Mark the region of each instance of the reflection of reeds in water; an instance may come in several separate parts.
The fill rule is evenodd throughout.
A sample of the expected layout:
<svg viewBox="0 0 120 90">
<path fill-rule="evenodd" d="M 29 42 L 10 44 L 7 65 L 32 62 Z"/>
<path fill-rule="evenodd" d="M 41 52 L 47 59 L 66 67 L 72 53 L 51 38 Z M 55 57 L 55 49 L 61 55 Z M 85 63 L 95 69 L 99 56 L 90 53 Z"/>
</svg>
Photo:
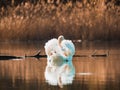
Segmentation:
<svg viewBox="0 0 120 90">
<path fill-rule="evenodd" d="M 76 76 L 72 86 L 76 85 L 75 86 L 79 83 L 79 85 L 84 86 L 84 85 L 88 87 L 88 88 L 95 89 L 95 88 L 97 89 L 99 88 L 98 85 L 102 85 L 108 87 L 105 85 L 107 85 L 111 82 L 114 88 L 115 83 L 117 87 L 115 88 L 118 88 L 117 83 L 118 85 L 119 79 L 119 74 L 120 76 L 119 69 L 119 55 L 118 57 L 116 56 L 117 57 L 100 58 L 74 58 L 73 61 L 76 71 Z M 40 61 L 39 61 L 35 59 L 31 59 L 29 58 L 24 60 L 18 61 L 0 61 L 0 77 L 3 79 L 12 79 L 12 81 L 13 85 L 17 83 L 17 80 L 21 80 L 24 83 L 30 83 L 28 84 L 35 82 L 33 83 L 41 84 L 44 89 L 45 82 L 44 73 L 46 65 L 46 59 L 40 59 Z M 84 73 L 84 74 L 80 74 L 80 73 Z M 63 88 L 67 88 L 66 86 Z M 83 88 L 81 87 L 79 86 L 79 88 Z M 85 74 L 86 72 L 88 74 Z M 99 87 L 102 88 L 104 87 Z M 48 88 L 47 86 L 46 88 Z"/>
<path fill-rule="evenodd" d="M 1 69 L 0 72 L 0 77 L 10 79 L 12 79 L 12 82 L 15 83 L 15 80 L 22 80 L 26 82 L 33 81 L 44 81 L 44 76 L 45 64 L 47 63 L 43 63 L 46 61 L 42 60 L 40 61 L 27 59 L 26 60 L 16 61 L 18 60 L 14 61 L 15 60 L 11 61 L 1 61 L 0 64 Z"/>
<path fill-rule="evenodd" d="M 119 10 L 120 8 L 111 3 L 105 4 L 105 0 L 95 0 L 95 2 L 87 3 L 89 2 L 76 2 L 76 4 L 71 2 L 69 2 L 66 4 L 61 4 L 61 3 L 57 6 L 53 4 L 37 3 L 36 5 L 30 4 L 32 3 L 27 2 L 24 4 L 19 5 L 15 7 L 10 7 L 6 8 L 9 10 L 5 10 L 4 8 L 1 8 L 0 17 L 1 17 L 0 22 L 0 40 L 40 40 L 47 39 L 52 37 L 56 37 L 61 34 L 62 34 L 66 37 L 80 39 L 93 40 L 98 39 L 107 40 L 118 39 L 120 38 L 119 31 L 120 26 L 119 23 L 120 19 L 119 14 Z"/>
<path fill-rule="evenodd" d="M 113 57 L 101 58 L 103 57 L 99 58 L 83 58 L 77 59 L 76 57 L 77 62 L 74 64 L 77 65 L 79 64 L 79 67 L 76 67 L 76 80 L 80 81 L 78 80 L 80 80 L 81 84 L 83 82 L 90 85 L 89 87 L 94 88 L 98 89 L 97 88 L 99 87 L 95 85 L 99 84 L 97 85 L 102 85 L 106 87 L 107 84 L 114 83 L 114 85 L 116 85 L 117 87 L 113 86 L 114 88 L 118 88 L 118 86 L 117 85 L 119 81 L 119 77 L 118 76 L 120 75 L 119 70 L 119 64 L 118 66 L 119 60 L 118 62 L 119 56 L 115 57 Z M 90 86 L 94 85 L 93 86 L 93 87 Z M 100 88 L 102 88 L 101 86 Z"/>
</svg>

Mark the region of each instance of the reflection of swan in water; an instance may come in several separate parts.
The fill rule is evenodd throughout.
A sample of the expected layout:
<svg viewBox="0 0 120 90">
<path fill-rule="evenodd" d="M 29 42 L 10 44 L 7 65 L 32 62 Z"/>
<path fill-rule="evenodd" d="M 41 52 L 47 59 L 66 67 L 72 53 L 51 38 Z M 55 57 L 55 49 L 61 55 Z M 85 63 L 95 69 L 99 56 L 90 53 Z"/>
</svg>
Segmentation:
<svg viewBox="0 0 120 90">
<path fill-rule="evenodd" d="M 54 85 L 60 85 L 58 86 L 63 87 L 63 85 L 70 84 L 71 84 L 75 75 L 75 71 L 74 67 L 72 63 L 72 58 L 75 52 L 75 48 L 74 45 L 71 40 L 65 40 L 63 36 L 59 36 L 58 39 L 55 39 L 55 38 L 48 41 L 45 45 L 45 51 L 47 55 L 47 64 L 45 72 L 45 78 L 48 82 L 49 84 Z"/>
<path fill-rule="evenodd" d="M 75 75 L 75 69 L 72 63 L 72 61 L 65 61 L 60 55 L 56 54 L 55 54 L 50 57 L 51 59 L 51 61 L 47 61 L 47 64 L 45 72 L 45 78 L 49 84 L 54 85 L 59 85 L 62 89 L 63 85 L 72 84 L 73 79 Z"/>
</svg>

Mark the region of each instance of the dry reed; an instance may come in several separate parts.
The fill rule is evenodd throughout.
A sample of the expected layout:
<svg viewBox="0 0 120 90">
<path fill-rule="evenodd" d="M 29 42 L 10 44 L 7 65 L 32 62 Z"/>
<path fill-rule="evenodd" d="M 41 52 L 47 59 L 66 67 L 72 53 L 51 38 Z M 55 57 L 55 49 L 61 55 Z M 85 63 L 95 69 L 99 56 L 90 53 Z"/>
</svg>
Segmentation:
<svg viewBox="0 0 120 90">
<path fill-rule="evenodd" d="M 71 1 L 65 4 L 59 3 L 58 5 L 38 2 L 35 4 L 28 2 L 20 4 L 17 6 L 11 6 L 13 7 L 8 6 L 7 9 L 3 8 L 4 7 L 0 8 L 1 12 L 0 13 L 0 41 L 20 40 L 26 40 L 24 41 L 33 40 L 43 40 L 48 39 L 53 37 L 57 37 L 62 34 L 63 35 L 68 38 L 73 39 L 92 40 L 119 40 L 120 38 L 120 34 L 119 36 L 120 30 L 120 7 L 113 4 L 114 3 L 109 3 L 105 4 L 105 0 L 94 0 L 94 2 L 78 2 L 78 1 L 75 3 L 71 2 Z M 87 0 L 82 0 L 85 1 Z"/>
</svg>

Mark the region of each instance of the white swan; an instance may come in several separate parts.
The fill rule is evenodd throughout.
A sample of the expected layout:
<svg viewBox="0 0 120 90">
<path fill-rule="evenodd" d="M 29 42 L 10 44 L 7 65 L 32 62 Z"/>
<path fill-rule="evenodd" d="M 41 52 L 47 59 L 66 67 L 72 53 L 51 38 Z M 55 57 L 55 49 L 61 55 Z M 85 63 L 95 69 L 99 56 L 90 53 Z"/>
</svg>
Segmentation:
<svg viewBox="0 0 120 90">
<path fill-rule="evenodd" d="M 48 60 L 50 56 L 54 54 L 52 53 L 56 53 L 64 57 L 64 59 L 71 60 L 72 60 L 72 58 L 75 53 L 75 47 L 71 40 L 67 40 L 63 38 L 65 37 L 61 35 L 60 37 L 59 35 L 58 39 L 55 38 L 50 40 L 46 43 L 44 47 L 45 49 L 46 55 L 47 53 Z"/>
<path fill-rule="evenodd" d="M 45 52 L 47 56 L 47 64 L 45 72 L 45 78 L 49 84 L 54 85 L 59 85 L 62 89 L 63 85 L 70 84 L 71 84 L 75 75 L 75 71 L 74 67 L 72 63 L 72 58 L 75 53 L 75 47 L 71 40 L 68 40 L 64 39 L 64 38 L 62 35 L 58 37 L 58 39 L 55 38 L 50 40 L 45 44 L 44 49 L 45 47 Z"/>
</svg>

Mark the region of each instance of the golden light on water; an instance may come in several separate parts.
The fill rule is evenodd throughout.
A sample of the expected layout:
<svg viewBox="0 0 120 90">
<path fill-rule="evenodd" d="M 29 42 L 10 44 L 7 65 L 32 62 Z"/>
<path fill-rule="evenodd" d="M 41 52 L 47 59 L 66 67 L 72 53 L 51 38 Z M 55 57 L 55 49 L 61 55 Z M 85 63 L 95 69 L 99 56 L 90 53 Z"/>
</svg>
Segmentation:
<svg viewBox="0 0 120 90">
<path fill-rule="evenodd" d="M 119 54 L 120 50 L 112 47 L 109 51 L 109 54 L 111 54 L 107 57 L 74 57 L 73 60 L 73 65 L 75 68 L 75 76 L 73 81 L 71 85 L 64 86 L 63 88 L 76 88 L 76 90 L 82 88 L 80 89 L 86 90 L 86 88 L 88 88 L 92 90 L 95 90 L 99 88 L 103 90 L 105 89 L 103 88 L 107 88 L 110 90 L 110 88 L 115 89 L 113 90 L 118 90 L 119 76 L 120 76 L 119 69 L 120 68 L 119 63 L 120 63 L 119 58 L 120 60 Z M 45 70 L 47 63 L 47 59 L 45 58 L 35 59 L 37 58 L 25 58 L 21 60 L 0 60 L 0 80 L 2 85 L 7 85 L 5 84 L 8 82 L 11 86 L 13 88 L 18 87 L 16 88 L 20 88 L 20 85 L 17 84 L 22 84 L 22 87 L 26 87 L 26 88 L 30 89 L 30 86 L 33 85 L 33 87 L 39 88 L 41 87 L 45 89 L 46 90 L 49 88 L 55 88 L 52 90 L 56 90 L 54 89 L 58 88 L 48 84 L 45 79 Z M 28 47 L 26 46 L 29 44 L 25 44 L 25 47 L 20 44 L 13 44 L 17 46 L 14 46 L 10 44 L 9 45 L 9 50 L 6 50 L 7 46 L 6 47 L 5 43 L 3 47 L 1 43 L 1 48 L 2 46 L 1 53 L 11 55 L 24 56 L 26 52 L 27 55 L 32 55 L 36 53 L 39 48 L 39 44 L 43 45 L 45 44 L 38 43 L 38 45 L 35 45 L 36 49 L 34 47 L 34 43 L 32 44 L 28 43 L 31 45 Z M 96 47 L 96 46 L 92 44 L 92 48 L 91 45 L 89 48 L 91 49 L 86 50 L 86 46 L 82 47 L 78 47 L 79 45 L 76 46 L 76 54 L 78 54 L 83 55 L 83 54 L 87 55 L 91 54 L 94 50 L 94 48 L 98 48 L 100 46 Z M 105 48 L 103 51 L 100 47 L 97 51 L 97 53 L 101 53 L 105 52 Z M 44 54 L 44 50 L 45 49 L 41 48 L 42 53 L 40 54 Z M 106 50 L 108 49 L 105 46 Z M 34 52 L 29 52 L 29 51 L 33 51 Z M 6 83 L 5 81 L 6 79 L 7 81 Z M 111 44 L 110 48 L 112 46 Z M 110 87 L 107 86 L 111 85 L 110 86 Z M 2 88 L 1 85 L 0 88 Z M 12 49 L 15 48 L 17 49 Z M 10 87 L 5 87 L 8 88 Z"/>
</svg>

